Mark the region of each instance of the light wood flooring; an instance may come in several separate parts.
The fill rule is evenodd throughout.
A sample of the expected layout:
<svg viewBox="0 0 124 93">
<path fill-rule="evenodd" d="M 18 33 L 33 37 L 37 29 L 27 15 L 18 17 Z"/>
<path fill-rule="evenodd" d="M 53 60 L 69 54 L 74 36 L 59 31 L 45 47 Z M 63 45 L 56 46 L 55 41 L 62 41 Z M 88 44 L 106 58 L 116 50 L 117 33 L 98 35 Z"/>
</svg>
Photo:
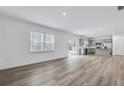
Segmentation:
<svg viewBox="0 0 124 93">
<path fill-rule="evenodd" d="M 6 85 L 11 86 L 9 85 L 22 86 L 32 85 L 35 86 L 58 86 L 84 86 L 82 85 L 89 86 L 108 86 L 115 85 L 113 86 L 120 85 L 124 85 L 124 56 L 95 56 L 92 55 L 88 56 L 71 56 L 67 58 L 58 60 L 41 63 L 39 63 L 31 65 L 23 66 L 9 69 L 3 70 L 0 71 L 0 84 L 1 86 Z"/>
</svg>

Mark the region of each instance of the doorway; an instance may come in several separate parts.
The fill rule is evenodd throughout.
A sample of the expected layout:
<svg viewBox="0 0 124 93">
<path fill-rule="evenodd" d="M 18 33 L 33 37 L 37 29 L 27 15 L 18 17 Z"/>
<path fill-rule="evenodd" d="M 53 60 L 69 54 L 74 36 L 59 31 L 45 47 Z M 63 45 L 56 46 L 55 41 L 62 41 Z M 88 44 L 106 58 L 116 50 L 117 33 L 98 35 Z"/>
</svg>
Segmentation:
<svg viewBox="0 0 124 93">
<path fill-rule="evenodd" d="M 70 55 L 74 55 L 77 54 L 77 42 L 72 40 L 69 40 L 68 43 L 68 53 L 69 57 Z"/>
</svg>

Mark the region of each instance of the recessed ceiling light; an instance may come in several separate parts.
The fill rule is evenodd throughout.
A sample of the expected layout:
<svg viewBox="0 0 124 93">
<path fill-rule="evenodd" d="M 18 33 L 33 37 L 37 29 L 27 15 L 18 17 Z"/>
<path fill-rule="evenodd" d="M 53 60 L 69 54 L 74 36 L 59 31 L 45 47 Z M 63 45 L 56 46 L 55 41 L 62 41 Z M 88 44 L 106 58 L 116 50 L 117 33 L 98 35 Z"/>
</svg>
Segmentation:
<svg viewBox="0 0 124 93">
<path fill-rule="evenodd" d="M 62 15 L 65 16 L 68 14 L 66 12 L 62 12 Z"/>
</svg>

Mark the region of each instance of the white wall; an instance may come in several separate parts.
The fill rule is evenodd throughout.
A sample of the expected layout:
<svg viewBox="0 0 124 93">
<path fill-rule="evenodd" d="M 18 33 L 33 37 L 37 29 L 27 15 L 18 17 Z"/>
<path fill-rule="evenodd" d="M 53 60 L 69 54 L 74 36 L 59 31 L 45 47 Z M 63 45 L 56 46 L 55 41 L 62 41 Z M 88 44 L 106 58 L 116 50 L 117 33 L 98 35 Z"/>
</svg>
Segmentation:
<svg viewBox="0 0 124 93">
<path fill-rule="evenodd" d="M 1 42 L 0 49 L 0 56 L 4 58 L 1 62 L 0 60 L 0 69 L 10 68 L 13 67 L 18 66 L 35 63 L 37 62 L 41 62 L 53 59 L 65 57 L 68 55 L 68 40 L 74 40 L 74 41 L 78 40 L 78 37 L 74 35 L 64 32 L 58 31 L 54 29 L 52 29 L 42 26 L 27 22 L 26 22 L 19 20 L 6 17 L 0 16 L 0 35 L 2 35 L 2 39 L 0 36 L 0 44 Z M 30 53 L 30 31 L 35 31 L 48 33 L 56 35 L 55 36 L 55 44 L 56 50 L 53 52 L 44 52 L 34 53 Z M 4 47 L 4 51 L 2 51 L 3 49 Z"/>
<path fill-rule="evenodd" d="M 4 24 L 3 20 L 4 21 L 1 17 L 0 20 L 0 69 L 2 65 L 2 63 L 4 60 L 4 41 L 3 37 L 5 29 L 3 26 Z M 3 22 L 3 23 L 2 24 L 2 22 Z"/>
<path fill-rule="evenodd" d="M 2 34 L 1 27 L 1 23 L 0 26 L 0 62 L 3 62 L 2 61 Z M 0 19 L 0 21 L 1 21 L 1 20 Z M 1 63 L 0 64 L 1 66 Z"/>
<path fill-rule="evenodd" d="M 2 32 L 0 30 L 0 66 L 2 61 L 2 55 L 3 57 L 2 52 Z M 0 26 L 0 28 L 1 28 L 1 27 Z"/>
<path fill-rule="evenodd" d="M 113 55 L 124 55 L 124 34 L 117 34 L 112 36 L 114 37 L 112 38 L 113 40 Z"/>
</svg>

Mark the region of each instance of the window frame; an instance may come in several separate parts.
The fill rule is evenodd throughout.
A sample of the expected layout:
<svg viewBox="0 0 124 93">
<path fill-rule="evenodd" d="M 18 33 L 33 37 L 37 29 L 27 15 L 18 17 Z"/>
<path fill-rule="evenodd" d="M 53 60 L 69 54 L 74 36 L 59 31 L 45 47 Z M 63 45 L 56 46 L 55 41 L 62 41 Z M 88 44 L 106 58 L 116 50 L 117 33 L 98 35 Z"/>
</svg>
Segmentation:
<svg viewBox="0 0 124 93">
<path fill-rule="evenodd" d="M 55 51 L 55 40 L 55 35 L 47 33 L 40 32 L 36 31 L 31 31 L 30 34 L 30 52 L 34 53 L 37 52 L 46 52 Z M 41 36 L 42 40 L 43 41 L 39 43 L 43 44 L 42 47 L 43 47 L 42 50 L 40 50 L 36 51 L 38 50 L 34 51 L 36 50 L 32 50 L 32 42 L 36 42 L 34 41 L 32 41 L 32 33 L 38 33 L 42 34 L 42 38 Z M 53 44 L 54 49 L 53 47 L 53 49 L 50 49 L 46 50 L 45 47 L 46 43 L 45 42 L 46 35 L 50 35 L 54 37 L 53 42 L 54 43 L 47 43 L 49 44 Z"/>
<path fill-rule="evenodd" d="M 45 33 L 44 35 L 44 51 L 53 51 L 55 50 L 55 36 L 52 34 Z M 46 35 L 53 36 L 53 42 L 51 44 L 51 40 L 50 42 L 46 42 L 45 39 L 46 41 Z M 48 49 L 46 50 L 45 46 L 47 45 L 45 44 L 51 45 L 49 44 L 53 45 L 53 49 Z M 48 38 L 50 39 L 50 37 Z"/>
<path fill-rule="evenodd" d="M 30 44 L 30 52 L 40 52 L 44 50 L 43 46 L 44 40 L 43 36 L 44 37 L 42 32 L 31 31 L 30 34 L 30 41 L 31 39 Z M 38 35 L 38 33 L 43 37 L 41 37 L 42 39 L 41 40 L 43 41 L 33 41 L 32 38 L 33 33 L 37 33 Z M 42 44 L 41 50 L 35 50 L 31 49 L 34 47 L 32 47 L 32 43 L 38 43 Z"/>
</svg>

